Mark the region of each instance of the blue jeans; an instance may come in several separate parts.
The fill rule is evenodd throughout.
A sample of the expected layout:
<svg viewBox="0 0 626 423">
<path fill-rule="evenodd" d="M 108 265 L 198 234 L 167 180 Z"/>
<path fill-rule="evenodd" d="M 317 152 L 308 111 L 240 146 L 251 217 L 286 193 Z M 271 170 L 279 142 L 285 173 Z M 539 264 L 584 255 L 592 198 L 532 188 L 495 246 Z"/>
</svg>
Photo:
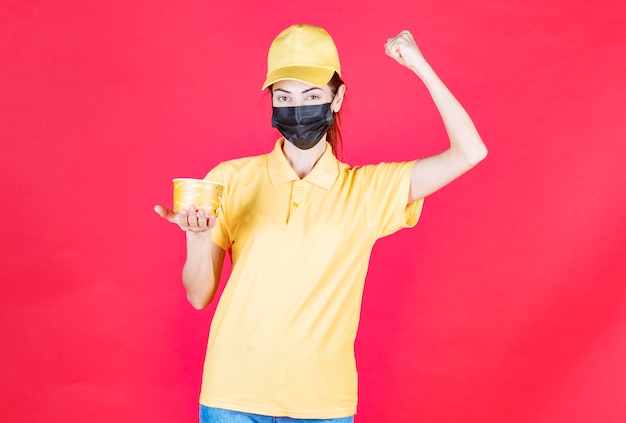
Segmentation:
<svg viewBox="0 0 626 423">
<path fill-rule="evenodd" d="M 277 417 L 254 414 L 209 407 L 200 404 L 200 423 L 353 423 L 353 416 L 341 418 L 323 419 L 299 419 L 287 417 Z"/>
</svg>

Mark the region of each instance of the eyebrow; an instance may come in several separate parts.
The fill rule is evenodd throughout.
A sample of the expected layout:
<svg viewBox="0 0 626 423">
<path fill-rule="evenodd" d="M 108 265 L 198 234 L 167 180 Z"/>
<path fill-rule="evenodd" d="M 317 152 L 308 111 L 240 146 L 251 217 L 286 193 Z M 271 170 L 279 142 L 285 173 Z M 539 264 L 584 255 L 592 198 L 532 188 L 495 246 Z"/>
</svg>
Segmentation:
<svg viewBox="0 0 626 423">
<path fill-rule="evenodd" d="M 315 90 L 321 90 L 321 88 L 319 87 L 313 87 L 302 91 L 302 94 Z M 281 91 L 288 94 L 292 94 L 290 91 L 280 88 L 276 89 L 275 88 L 274 92 Z"/>
</svg>

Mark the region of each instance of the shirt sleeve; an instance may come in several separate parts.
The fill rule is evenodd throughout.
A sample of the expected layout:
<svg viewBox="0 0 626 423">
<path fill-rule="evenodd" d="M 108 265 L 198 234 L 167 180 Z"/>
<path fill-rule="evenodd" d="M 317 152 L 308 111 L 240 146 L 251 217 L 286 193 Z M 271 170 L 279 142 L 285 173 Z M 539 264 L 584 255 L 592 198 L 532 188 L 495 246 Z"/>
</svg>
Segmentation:
<svg viewBox="0 0 626 423">
<path fill-rule="evenodd" d="M 387 163 L 364 166 L 367 176 L 366 209 L 368 223 L 373 234 L 378 238 L 389 235 L 401 229 L 415 226 L 421 214 L 424 198 L 407 205 L 411 181 L 411 174 L 415 161 L 409 162 Z"/>
<path fill-rule="evenodd" d="M 212 231 L 212 240 L 219 246 L 226 251 L 230 250 L 231 244 L 231 240 L 228 222 L 228 213 L 229 207 L 228 203 L 229 193 L 229 187 L 227 175 L 226 175 L 224 163 L 221 163 L 208 172 L 204 179 L 220 183 L 224 185 L 224 191 L 222 197 L 222 202 L 216 225 Z"/>
</svg>

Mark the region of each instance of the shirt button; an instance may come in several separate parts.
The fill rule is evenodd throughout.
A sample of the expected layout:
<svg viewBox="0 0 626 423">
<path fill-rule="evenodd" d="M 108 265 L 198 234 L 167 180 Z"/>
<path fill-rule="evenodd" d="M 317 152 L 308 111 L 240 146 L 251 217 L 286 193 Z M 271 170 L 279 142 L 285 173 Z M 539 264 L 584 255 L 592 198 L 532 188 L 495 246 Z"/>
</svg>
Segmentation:
<svg viewBox="0 0 626 423">
<path fill-rule="evenodd" d="M 299 204 L 298 202 L 294 202 L 292 203 L 293 207 L 297 207 L 296 208 L 300 205 Z"/>
<path fill-rule="evenodd" d="M 298 190 L 300 190 L 302 187 L 302 185 L 300 184 L 298 184 L 294 187 Z"/>
</svg>

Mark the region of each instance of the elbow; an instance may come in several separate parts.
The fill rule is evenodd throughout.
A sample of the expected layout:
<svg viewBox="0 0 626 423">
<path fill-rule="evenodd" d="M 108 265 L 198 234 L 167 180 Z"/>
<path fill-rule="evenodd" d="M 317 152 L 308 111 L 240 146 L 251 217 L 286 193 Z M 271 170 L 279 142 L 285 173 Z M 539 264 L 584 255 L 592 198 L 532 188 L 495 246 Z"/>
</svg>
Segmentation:
<svg viewBox="0 0 626 423">
<path fill-rule="evenodd" d="M 475 166 L 486 158 L 488 154 L 488 150 L 483 143 L 479 148 L 477 148 L 470 153 L 466 155 L 466 161 L 470 168 Z"/>
<path fill-rule="evenodd" d="M 198 297 L 189 295 L 188 294 L 187 299 L 190 304 L 194 309 L 199 311 L 202 310 L 210 304 L 212 300 L 212 297 Z"/>
<path fill-rule="evenodd" d="M 192 307 L 197 310 L 202 310 L 212 302 L 216 294 L 217 284 L 209 280 L 191 275 L 191 276 L 183 270 L 182 280 L 183 286 L 185 289 L 187 300 Z"/>
<path fill-rule="evenodd" d="M 212 301 L 215 295 L 215 290 L 209 289 L 191 289 L 186 286 L 186 294 L 187 300 L 192 307 L 197 310 L 201 310 L 208 306 Z"/>
<path fill-rule="evenodd" d="M 196 311 L 200 311 L 204 309 L 208 304 L 199 303 L 191 302 L 190 300 L 190 303 L 192 306 Z"/>
</svg>

